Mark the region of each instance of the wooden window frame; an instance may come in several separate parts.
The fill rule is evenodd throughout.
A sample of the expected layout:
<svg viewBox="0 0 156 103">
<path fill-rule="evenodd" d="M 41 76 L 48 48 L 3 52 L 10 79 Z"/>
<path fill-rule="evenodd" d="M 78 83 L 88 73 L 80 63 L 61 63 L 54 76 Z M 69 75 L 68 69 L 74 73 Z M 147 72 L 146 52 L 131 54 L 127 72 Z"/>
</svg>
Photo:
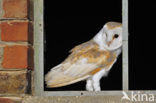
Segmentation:
<svg viewBox="0 0 156 103">
<path fill-rule="evenodd" d="M 122 95 L 122 91 L 124 91 L 128 93 L 129 95 L 132 90 L 130 92 L 128 85 L 129 80 L 128 75 L 128 0 L 122 0 L 122 15 L 123 33 L 123 37 L 122 44 L 123 42 L 122 57 L 123 58 L 122 65 L 122 77 L 123 83 L 122 81 L 123 89 L 120 91 L 103 91 L 97 92 L 79 91 L 44 91 L 44 4 L 44 0 L 34 0 L 34 89 L 35 95 L 40 96 L 83 96 L 81 95 L 85 96 L 106 95 L 106 96 L 111 95 Z M 144 91 L 146 90 L 142 91 L 138 90 L 141 92 L 146 93 L 151 93 L 156 94 L 156 91 L 149 91 L 151 90 Z M 136 90 L 133 92 L 137 92 Z"/>
</svg>

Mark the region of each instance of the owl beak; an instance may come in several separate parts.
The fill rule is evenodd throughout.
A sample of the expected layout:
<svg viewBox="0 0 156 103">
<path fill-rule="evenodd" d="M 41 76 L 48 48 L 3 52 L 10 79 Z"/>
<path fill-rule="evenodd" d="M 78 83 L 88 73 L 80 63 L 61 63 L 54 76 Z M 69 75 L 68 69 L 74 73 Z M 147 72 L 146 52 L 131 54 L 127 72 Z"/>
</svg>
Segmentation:
<svg viewBox="0 0 156 103">
<path fill-rule="evenodd" d="M 109 41 L 108 40 L 107 45 L 110 46 L 110 44 L 111 44 L 113 40 Z"/>
</svg>

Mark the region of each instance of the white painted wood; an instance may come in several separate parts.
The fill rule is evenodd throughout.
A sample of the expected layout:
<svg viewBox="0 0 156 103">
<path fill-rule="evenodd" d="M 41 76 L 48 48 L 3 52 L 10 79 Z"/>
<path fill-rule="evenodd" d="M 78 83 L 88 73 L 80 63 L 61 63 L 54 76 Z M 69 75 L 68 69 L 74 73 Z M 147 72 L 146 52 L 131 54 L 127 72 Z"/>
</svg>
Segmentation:
<svg viewBox="0 0 156 103">
<path fill-rule="evenodd" d="M 44 77 L 43 79 L 44 75 L 44 56 L 43 52 L 44 54 L 43 47 L 44 43 L 43 41 L 44 37 L 43 39 L 44 32 L 43 27 L 43 22 L 44 18 L 43 20 L 44 15 L 43 6 L 43 0 L 34 0 L 34 89 L 35 95 L 40 96 L 42 96 L 44 91 Z"/>
<path fill-rule="evenodd" d="M 35 95 L 40 96 L 81 96 L 87 96 L 104 95 L 121 95 L 122 93 L 122 91 L 106 91 L 96 92 L 78 91 L 44 91 L 44 49 L 43 51 L 44 45 L 44 36 L 43 38 L 44 33 L 43 26 L 44 28 L 43 19 L 44 14 L 43 7 L 43 0 L 34 0 L 34 63 L 35 61 L 34 70 L 35 70 L 34 77 L 34 83 L 35 87 L 34 89 Z M 128 90 L 128 0 L 122 0 L 123 2 L 123 7 L 122 5 L 123 11 L 123 48 L 123 69 L 123 90 Z"/>
<path fill-rule="evenodd" d="M 123 47 L 122 51 L 122 55 L 123 53 L 122 57 L 123 61 L 122 59 L 122 68 L 123 72 L 122 70 L 123 74 L 122 76 L 123 80 L 123 89 L 124 91 L 128 91 L 129 87 L 128 88 L 129 83 L 128 85 L 129 80 L 128 75 L 128 0 L 122 0 L 122 14 L 123 14 L 122 18 L 123 30 L 123 34 L 122 32 L 123 36 L 123 42 L 122 49 Z"/>
</svg>

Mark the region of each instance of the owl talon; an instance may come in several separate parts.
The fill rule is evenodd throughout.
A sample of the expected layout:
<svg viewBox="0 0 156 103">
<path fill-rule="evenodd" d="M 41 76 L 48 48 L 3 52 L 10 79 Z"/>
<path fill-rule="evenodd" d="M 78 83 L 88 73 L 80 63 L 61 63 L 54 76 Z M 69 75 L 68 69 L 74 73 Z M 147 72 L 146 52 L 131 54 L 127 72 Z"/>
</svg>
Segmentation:
<svg viewBox="0 0 156 103">
<path fill-rule="evenodd" d="M 91 87 L 86 87 L 86 90 L 89 91 L 93 91 L 95 90 Z"/>
<path fill-rule="evenodd" d="M 95 86 L 94 89 L 94 91 L 101 91 L 101 90 L 100 86 Z"/>
<path fill-rule="evenodd" d="M 86 89 L 88 91 L 94 91 L 92 83 L 92 80 L 90 79 L 87 80 Z"/>
<path fill-rule="evenodd" d="M 96 91 L 101 91 L 100 84 L 99 82 L 94 82 L 93 87 L 95 92 Z"/>
</svg>

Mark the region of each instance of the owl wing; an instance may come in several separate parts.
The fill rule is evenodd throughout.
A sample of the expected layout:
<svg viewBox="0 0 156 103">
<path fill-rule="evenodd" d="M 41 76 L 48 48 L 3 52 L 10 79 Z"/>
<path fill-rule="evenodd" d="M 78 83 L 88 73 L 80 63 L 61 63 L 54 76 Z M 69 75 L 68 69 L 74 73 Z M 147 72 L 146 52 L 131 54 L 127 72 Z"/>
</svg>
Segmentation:
<svg viewBox="0 0 156 103">
<path fill-rule="evenodd" d="M 72 53 L 68 56 L 66 60 L 57 66 L 51 69 L 51 71 L 47 74 L 45 79 L 48 87 L 59 87 L 71 84 L 79 81 L 84 80 L 93 75 L 99 71 L 105 66 L 105 68 L 107 68 L 109 67 L 107 61 L 108 57 L 110 56 L 109 53 L 103 51 L 99 51 L 98 46 L 96 43 L 91 43 L 94 41 L 90 41 L 90 42 L 85 43 L 75 47 L 76 48 L 72 49 Z"/>
</svg>

